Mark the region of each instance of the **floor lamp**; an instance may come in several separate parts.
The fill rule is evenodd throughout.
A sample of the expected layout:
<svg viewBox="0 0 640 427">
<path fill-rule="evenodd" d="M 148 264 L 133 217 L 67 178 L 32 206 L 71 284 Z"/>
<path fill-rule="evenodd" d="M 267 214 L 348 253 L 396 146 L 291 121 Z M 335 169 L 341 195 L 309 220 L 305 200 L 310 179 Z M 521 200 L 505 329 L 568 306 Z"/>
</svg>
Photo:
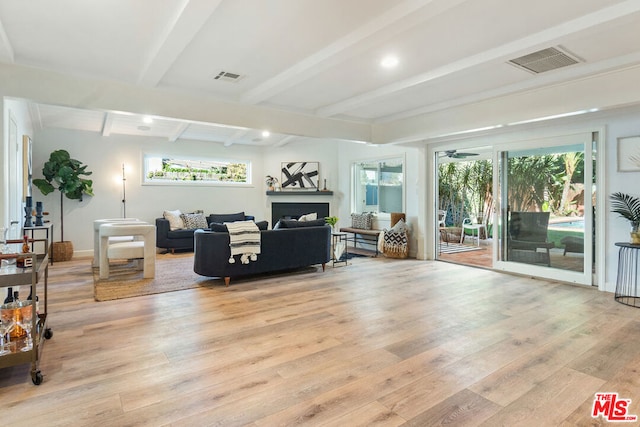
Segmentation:
<svg viewBox="0 0 640 427">
<path fill-rule="evenodd" d="M 126 218 L 126 183 L 125 166 L 123 162 L 122 167 L 122 192 L 123 196 L 122 200 L 123 206 L 123 218 Z"/>
</svg>

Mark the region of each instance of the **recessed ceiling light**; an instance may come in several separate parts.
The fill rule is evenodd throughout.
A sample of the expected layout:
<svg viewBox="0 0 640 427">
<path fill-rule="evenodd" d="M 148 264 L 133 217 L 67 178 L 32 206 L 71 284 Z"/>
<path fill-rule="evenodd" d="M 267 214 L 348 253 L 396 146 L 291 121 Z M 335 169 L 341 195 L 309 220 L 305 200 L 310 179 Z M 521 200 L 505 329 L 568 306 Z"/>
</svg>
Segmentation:
<svg viewBox="0 0 640 427">
<path fill-rule="evenodd" d="M 264 130 L 262 133 L 262 135 L 264 138 L 268 138 L 270 136 L 270 132 L 268 130 Z"/>
<path fill-rule="evenodd" d="M 381 60 L 380 65 L 384 68 L 393 68 L 397 66 L 399 62 L 399 60 L 396 56 L 390 55 L 385 57 Z"/>
<path fill-rule="evenodd" d="M 143 118 L 143 122 L 147 124 L 149 124 L 153 123 L 153 119 L 151 117 L 147 116 L 146 116 Z"/>
</svg>

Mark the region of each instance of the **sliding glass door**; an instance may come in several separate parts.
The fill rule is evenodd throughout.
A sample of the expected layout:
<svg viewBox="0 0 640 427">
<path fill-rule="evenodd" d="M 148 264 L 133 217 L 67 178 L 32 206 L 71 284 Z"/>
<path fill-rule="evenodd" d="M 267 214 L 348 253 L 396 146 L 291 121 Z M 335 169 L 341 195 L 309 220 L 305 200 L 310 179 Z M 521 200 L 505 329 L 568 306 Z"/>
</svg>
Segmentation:
<svg viewBox="0 0 640 427">
<path fill-rule="evenodd" d="M 497 167 L 494 171 L 494 192 L 499 195 L 499 208 L 496 212 L 497 238 L 494 243 L 495 269 L 587 285 L 591 285 L 594 268 L 595 227 L 594 222 L 595 183 L 594 176 L 595 154 L 595 140 L 591 132 L 517 144 L 509 144 L 509 150 L 496 149 L 494 153 Z"/>
</svg>

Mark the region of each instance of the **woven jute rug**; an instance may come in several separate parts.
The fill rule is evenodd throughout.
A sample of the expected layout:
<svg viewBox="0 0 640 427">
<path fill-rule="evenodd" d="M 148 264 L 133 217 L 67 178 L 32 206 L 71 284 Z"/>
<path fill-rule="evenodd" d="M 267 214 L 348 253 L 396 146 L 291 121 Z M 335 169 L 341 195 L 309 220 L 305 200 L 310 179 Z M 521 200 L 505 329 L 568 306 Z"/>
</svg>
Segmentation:
<svg viewBox="0 0 640 427">
<path fill-rule="evenodd" d="M 110 278 L 103 280 L 99 279 L 99 268 L 93 268 L 94 291 L 94 297 L 96 301 L 105 301 L 195 288 L 202 286 L 225 285 L 221 280 L 201 276 L 193 272 L 193 253 L 186 253 L 182 254 L 166 254 L 157 256 L 155 278 L 151 279 L 143 279 L 143 270 L 137 270 L 133 262 L 110 263 Z"/>
</svg>

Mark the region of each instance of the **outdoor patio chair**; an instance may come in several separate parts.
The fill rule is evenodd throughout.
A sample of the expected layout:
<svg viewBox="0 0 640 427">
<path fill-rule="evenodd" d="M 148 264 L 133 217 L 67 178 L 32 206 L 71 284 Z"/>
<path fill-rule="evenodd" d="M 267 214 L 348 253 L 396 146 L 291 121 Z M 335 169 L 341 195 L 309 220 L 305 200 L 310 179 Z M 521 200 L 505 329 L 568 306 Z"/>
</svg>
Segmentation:
<svg viewBox="0 0 640 427">
<path fill-rule="evenodd" d="M 475 234 L 477 245 L 480 246 L 480 240 L 482 235 L 486 234 L 486 227 L 483 221 L 478 221 L 479 215 L 474 215 L 464 219 L 462 223 L 462 230 L 460 242 L 462 244 L 464 241 L 466 235 L 465 230 L 470 230 L 472 239 Z"/>
<path fill-rule="evenodd" d="M 508 260 L 533 264 L 538 264 L 542 263 L 551 266 L 550 261 L 550 249 L 555 247 L 555 243 L 547 241 L 547 235 L 549 219 L 549 212 L 511 212 L 508 231 Z"/>
</svg>

